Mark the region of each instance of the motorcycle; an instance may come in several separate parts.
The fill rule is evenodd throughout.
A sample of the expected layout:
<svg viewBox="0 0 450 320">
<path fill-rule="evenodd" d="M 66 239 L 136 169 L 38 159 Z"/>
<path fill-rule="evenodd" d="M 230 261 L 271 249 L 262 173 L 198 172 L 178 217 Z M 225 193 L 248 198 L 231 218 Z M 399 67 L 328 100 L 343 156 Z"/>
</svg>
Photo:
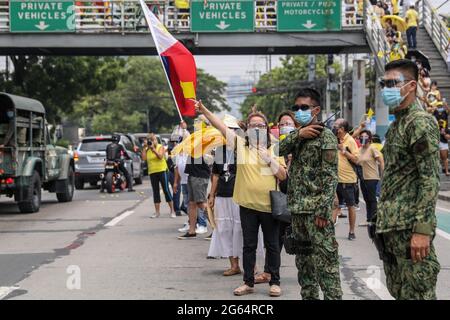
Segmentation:
<svg viewBox="0 0 450 320">
<path fill-rule="evenodd" d="M 101 190 L 106 189 L 108 193 L 113 193 L 117 190 L 124 191 L 127 187 L 127 183 L 126 178 L 119 168 L 119 161 L 107 161 L 105 165 L 105 172 L 100 175 L 101 181 Z"/>
</svg>

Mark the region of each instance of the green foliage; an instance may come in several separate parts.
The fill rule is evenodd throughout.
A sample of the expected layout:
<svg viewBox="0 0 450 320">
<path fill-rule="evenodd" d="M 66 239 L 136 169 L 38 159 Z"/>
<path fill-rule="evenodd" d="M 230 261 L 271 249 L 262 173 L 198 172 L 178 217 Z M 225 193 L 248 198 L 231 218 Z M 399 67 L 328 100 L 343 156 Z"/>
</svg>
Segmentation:
<svg viewBox="0 0 450 320">
<path fill-rule="evenodd" d="M 258 110 L 261 111 L 268 117 L 269 121 L 275 121 L 279 114 L 294 104 L 295 96 L 299 88 L 310 85 L 307 80 L 308 78 L 308 56 L 288 56 L 282 60 L 282 66 L 274 69 L 270 72 L 263 75 L 260 79 L 256 86 L 257 90 L 256 94 L 249 95 L 243 103 L 240 110 L 244 118 L 251 112 L 252 106 L 256 105 Z M 320 90 L 324 100 L 326 81 L 326 76 L 327 56 L 316 56 L 316 79 L 319 79 L 312 86 Z M 332 93 L 332 106 L 337 106 L 338 97 L 338 93 Z M 340 65 L 336 63 L 332 65 L 336 71 L 335 77 L 338 77 L 340 73 Z"/>
<path fill-rule="evenodd" d="M 68 57 L 48 56 L 44 57 L 30 56 L 10 56 L 14 66 L 14 71 L 9 79 L 4 73 L 0 78 L 0 90 L 36 99 L 42 102 L 46 109 L 48 121 L 53 123 L 61 120 L 64 115 L 70 114 L 73 110 L 74 102 L 87 95 L 94 95 L 106 91 L 114 90 L 123 73 L 124 59 L 115 57 Z"/>
<path fill-rule="evenodd" d="M 66 148 L 69 148 L 70 142 L 69 140 L 65 139 L 61 139 L 57 141 L 56 141 L 55 145 L 58 146 Z"/>
<path fill-rule="evenodd" d="M 146 129 L 148 111 L 150 130 L 157 132 L 170 132 L 172 127 L 179 122 L 179 116 L 160 62 L 157 58 L 137 57 L 130 57 L 124 67 L 125 76 L 114 91 L 106 91 L 97 95 L 87 96 L 77 102 L 72 118 L 78 119 L 81 126 L 88 128 L 89 134 L 110 133 L 115 131 L 130 132 L 138 132 Z M 225 91 L 225 84 L 212 76 L 199 69 L 197 74 L 198 80 L 197 95 L 201 99 L 215 111 L 228 109 L 223 95 Z"/>
</svg>

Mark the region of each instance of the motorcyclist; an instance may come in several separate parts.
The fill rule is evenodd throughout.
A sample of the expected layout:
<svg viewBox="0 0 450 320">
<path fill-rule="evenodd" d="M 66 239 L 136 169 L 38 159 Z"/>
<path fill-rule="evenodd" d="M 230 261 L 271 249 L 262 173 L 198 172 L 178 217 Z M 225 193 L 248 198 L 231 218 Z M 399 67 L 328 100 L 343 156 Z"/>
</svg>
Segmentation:
<svg viewBox="0 0 450 320">
<path fill-rule="evenodd" d="M 111 143 L 107 145 L 106 150 L 106 157 L 107 161 L 112 161 L 118 163 L 119 169 L 125 176 L 127 181 L 128 191 L 133 193 L 134 189 L 133 188 L 132 177 L 128 171 L 125 167 L 125 164 L 123 159 L 124 157 L 128 160 L 131 159 L 127 153 L 123 145 L 119 144 L 120 138 L 120 134 L 113 134 Z M 104 190 L 104 186 L 102 182 L 101 191 L 102 193 Z"/>
</svg>

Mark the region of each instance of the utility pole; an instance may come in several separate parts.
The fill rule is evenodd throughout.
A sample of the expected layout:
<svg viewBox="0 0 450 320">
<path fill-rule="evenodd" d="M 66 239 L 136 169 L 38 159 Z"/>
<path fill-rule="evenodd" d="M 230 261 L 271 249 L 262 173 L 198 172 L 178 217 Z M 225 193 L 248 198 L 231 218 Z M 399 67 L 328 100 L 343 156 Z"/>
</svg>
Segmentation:
<svg viewBox="0 0 450 320">
<path fill-rule="evenodd" d="M 314 82 L 315 80 L 315 74 L 316 66 L 315 55 L 309 55 L 308 58 L 308 81 L 310 82 Z"/>
</svg>

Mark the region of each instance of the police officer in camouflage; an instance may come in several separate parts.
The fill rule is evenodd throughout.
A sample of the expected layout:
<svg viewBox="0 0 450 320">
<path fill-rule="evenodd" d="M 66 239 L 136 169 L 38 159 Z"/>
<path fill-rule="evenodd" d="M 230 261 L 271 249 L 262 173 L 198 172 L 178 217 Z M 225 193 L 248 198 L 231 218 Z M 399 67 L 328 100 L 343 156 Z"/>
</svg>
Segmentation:
<svg viewBox="0 0 450 320">
<path fill-rule="evenodd" d="M 439 132 L 436 120 L 422 109 L 416 99 L 418 69 L 415 63 L 409 60 L 397 60 L 386 65 L 384 78 L 380 80 L 383 101 L 396 118 L 388 130 L 383 153 L 385 160 L 385 168 L 379 205 L 377 213 L 375 232 L 371 232 L 384 265 L 388 290 L 395 299 L 436 299 L 435 288 L 440 267 L 433 244 L 436 231 L 436 222 L 435 209 L 439 187 Z"/>
<path fill-rule="evenodd" d="M 280 144 L 280 156 L 292 155 L 292 160 L 289 172 L 288 195 L 288 206 L 292 215 L 292 231 L 296 241 L 296 264 L 298 271 L 298 281 L 301 287 L 302 298 L 306 300 L 319 299 L 319 286 L 324 294 L 324 299 L 342 299 L 342 293 L 339 272 L 338 245 L 332 220 L 332 207 L 338 180 L 337 173 L 337 139 L 331 131 L 318 121 L 317 117 L 320 113 L 320 94 L 314 89 L 307 88 L 301 90 L 297 95 L 293 109 L 296 114 L 296 119 L 302 126 L 288 135 Z"/>
</svg>

